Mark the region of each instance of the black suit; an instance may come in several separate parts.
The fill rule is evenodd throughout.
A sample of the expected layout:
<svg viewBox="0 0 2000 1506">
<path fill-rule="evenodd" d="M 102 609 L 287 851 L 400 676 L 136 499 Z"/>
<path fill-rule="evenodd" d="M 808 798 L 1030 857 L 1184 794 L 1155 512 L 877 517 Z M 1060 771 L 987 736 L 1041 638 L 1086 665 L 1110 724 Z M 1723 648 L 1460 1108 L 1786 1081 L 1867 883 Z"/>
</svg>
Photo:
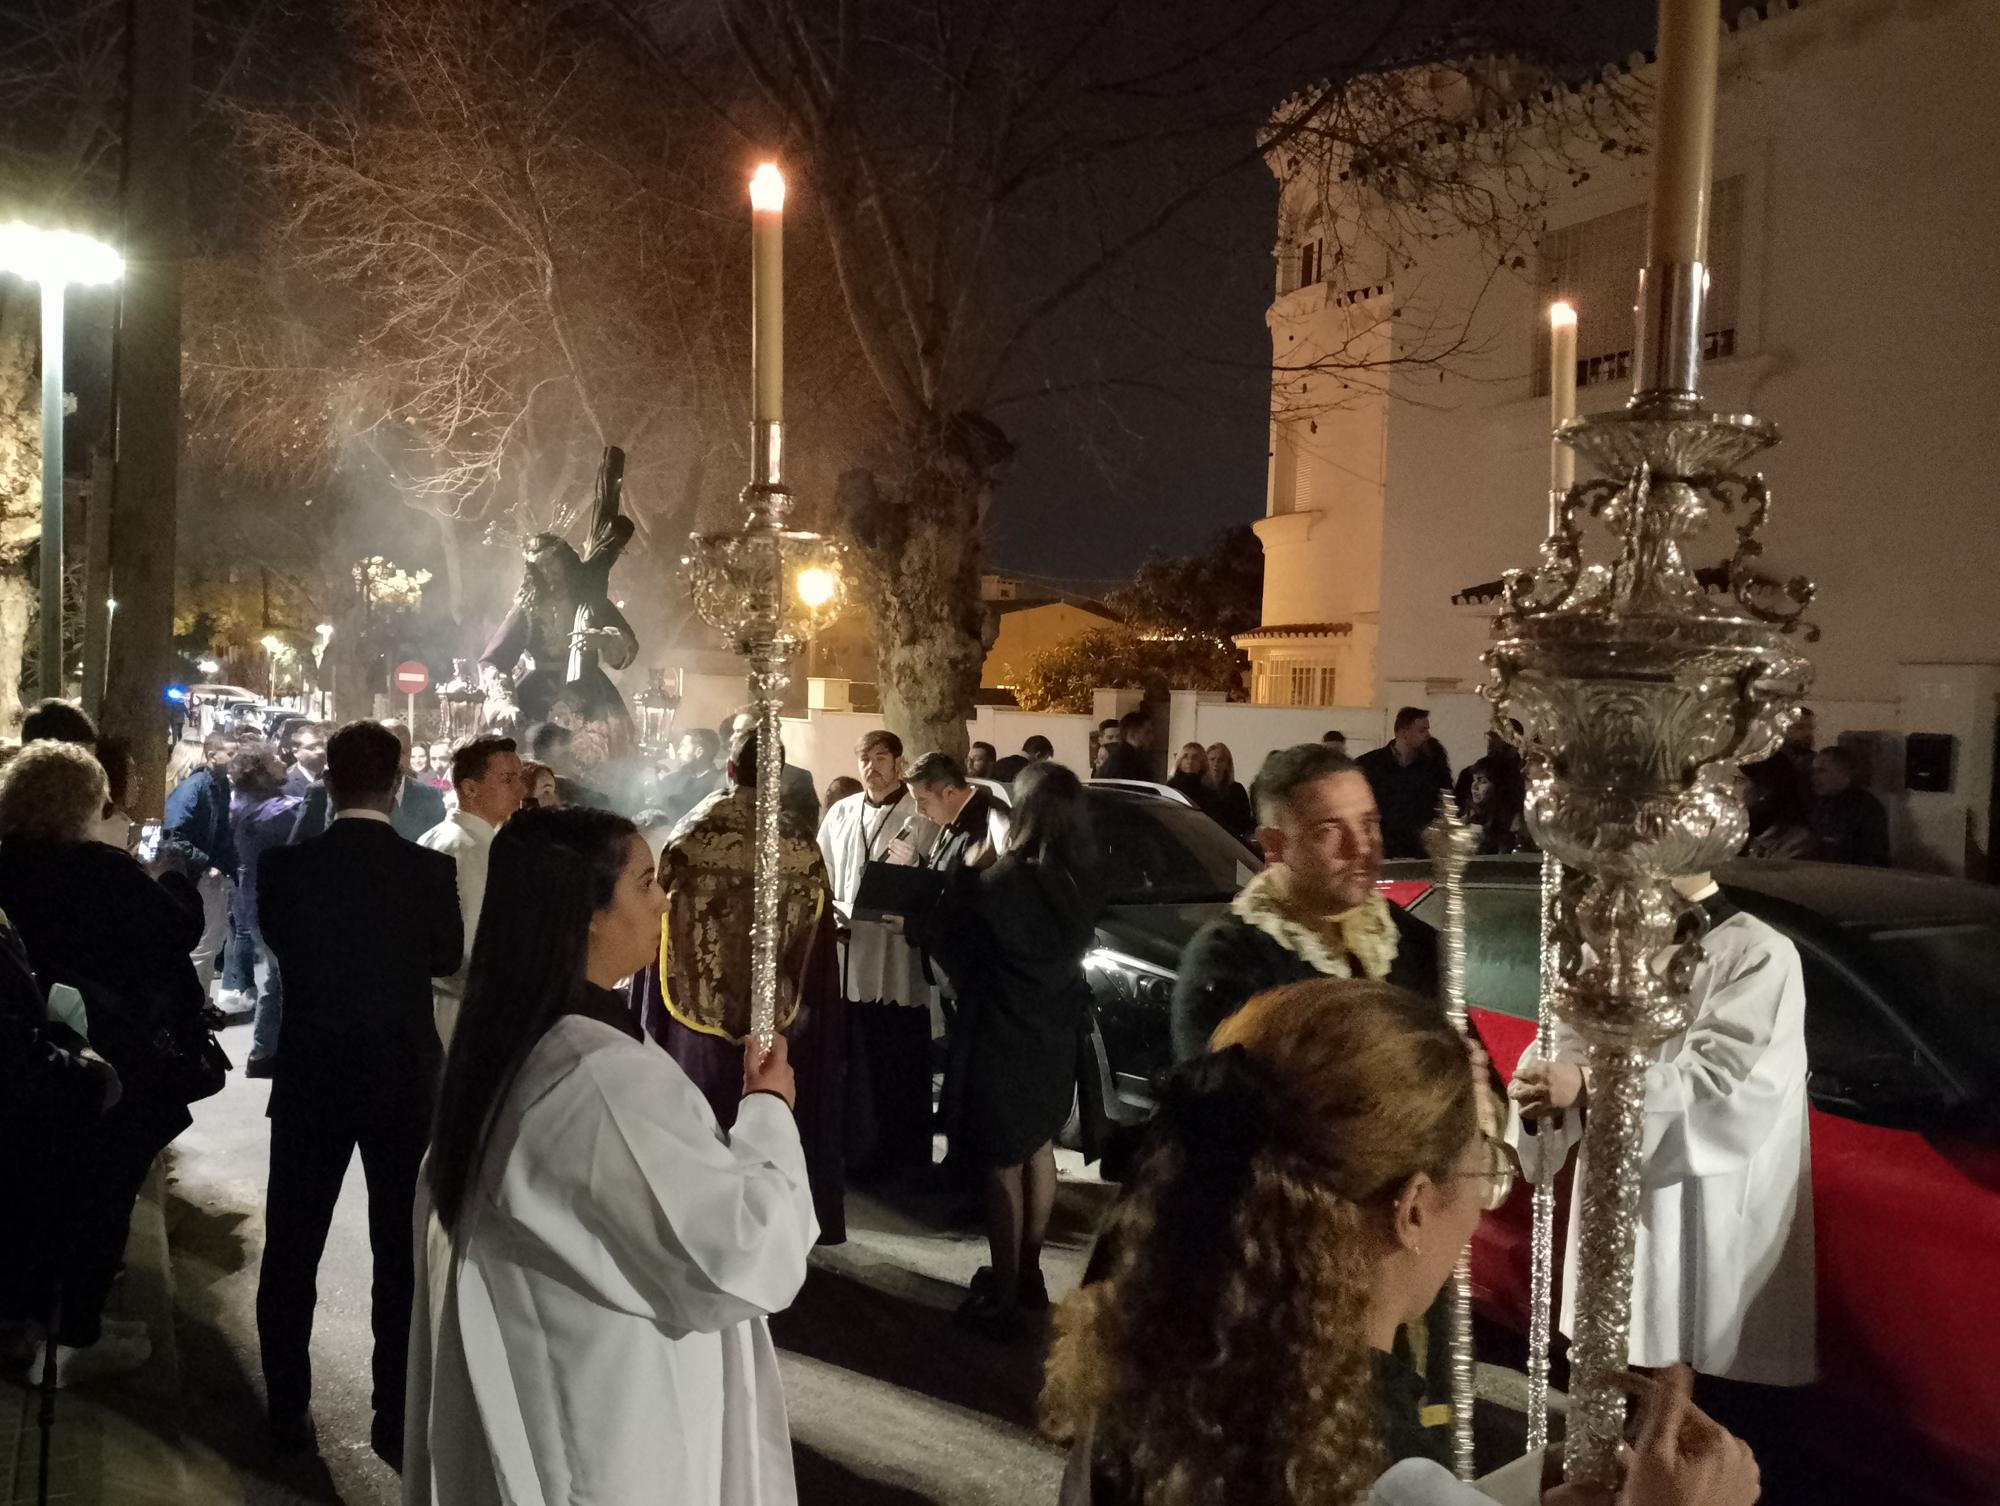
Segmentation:
<svg viewBox="0 0 2000 1506">
<path fill-rule="evenodd" d="M 312 1390 L 309 1353 L 318 1264 L 346 1168 L 358 1146 L 367 1180 L 373 1265 L 374 1403 L 377 1432 L 400 1440 L 413 1286 L 412 1220 L 416 1180 L 426 1144 L 442 1052 L 433 1021 L 431 979 L 452 973 L 463 960 L 462 926 L 452 859 L 408 842 L 384 821 L 346 817 L 299 845 L 267 851 L 258 864 L 259 929 L 280 967 L 286 997 L 271 1095 L 272 1133 L 265 1246 L 256 1305 L 270 1415 L 282 1423 L 304 1414 Z"/>
</svg>

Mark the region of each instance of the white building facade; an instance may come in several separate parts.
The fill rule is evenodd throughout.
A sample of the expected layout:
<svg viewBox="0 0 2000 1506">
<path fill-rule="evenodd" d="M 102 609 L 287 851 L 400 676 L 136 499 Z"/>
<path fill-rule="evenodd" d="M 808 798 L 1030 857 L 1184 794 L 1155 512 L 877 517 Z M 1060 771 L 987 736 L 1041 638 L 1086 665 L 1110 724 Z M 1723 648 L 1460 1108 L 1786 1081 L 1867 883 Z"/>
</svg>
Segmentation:
<svg viewBox="0 0 2000 1506">
<path fill-rule="evenodd" d="M 1872 744 L 1877 789 L 1901 792 L 1903 734 L 1940 731 L 1954 737 L 1953 788 L 1900 799 L 1898 845 L 1910 860 L 1953 870 L 1980 863 L 1991 828 L 2000 613 L 1990 609 L 2000 564 L 2000 162 L 2000 7 L 1982 0 L 1775 0 L 1744 13 L 1724 37 L 1711 229 L 1705 396 L 1719 410 L 1752 412 L 1779 425 L 1785 443 L 1759 460 L 1777 503 L 1764 537 L 1770 573 L 1817 580 L 1814 704 L 1824 743 L 1843 733 Z M 1253 702 L 1264 705 L 1384 706 L 1471 691 L 1482 679 L 1493 605 L 1475 589 L 1532 562 L 1546 527 L 1549 451 L 1546 309 L 1559 296 L 1578 307 L 1579 409 L 1614 408 L 1630 396 L 1631 304 L 1641 253 L 1650 158 L 1609 156 L 1581 183 L 1562 182 L 1520 267 L 1501 267 L 1470 233 L 1431 242 L 1396 267 L 1328 263 L 1322 226 L 1355 207 L 1324 200 L 1324 179 L 1272 161 L 1282 185 L 1278 294 L 1269 315 L 1277 366 L 1314 347 L 1370 357 L 1403 347 L 1406 319 L 1461 324 L 1466 337 L 1449 362 L 1281 384 L 1275 399 L 1268 514 L 1257 526 L 1266 551 L 1264 627 L 1240 640 L 1254 659 Z M 1693 564 L 1726 560 L 1730 535 L 1719 525 Z M 1649 84 L 1650 64 L 1620 86 Z"/>
</svg>

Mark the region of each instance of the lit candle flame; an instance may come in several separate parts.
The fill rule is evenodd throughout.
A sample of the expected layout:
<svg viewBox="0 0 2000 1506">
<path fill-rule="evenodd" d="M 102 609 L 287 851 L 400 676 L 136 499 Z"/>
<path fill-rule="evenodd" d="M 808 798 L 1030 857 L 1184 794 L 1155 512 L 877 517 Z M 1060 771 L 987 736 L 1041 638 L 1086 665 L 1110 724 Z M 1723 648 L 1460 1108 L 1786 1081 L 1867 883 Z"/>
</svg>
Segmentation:
<svg viewBox="0 0 2000 1506">
<path fill-rule="evenodd" d="M 1567 301 L 1556 301 L 1550 305 L 1549 317 L 1552 327 L 1574 327 L 1577 322 L 1577 314 L 1575 308 Z"/>
<path fill-rule="evenodd" d="M 784 177 L 775 163 L 765 162 L 757 167 L 750 181 L 750 195 L 753 211 L 776 213 L 782 212 L 786 193 Z"/>
</svg>

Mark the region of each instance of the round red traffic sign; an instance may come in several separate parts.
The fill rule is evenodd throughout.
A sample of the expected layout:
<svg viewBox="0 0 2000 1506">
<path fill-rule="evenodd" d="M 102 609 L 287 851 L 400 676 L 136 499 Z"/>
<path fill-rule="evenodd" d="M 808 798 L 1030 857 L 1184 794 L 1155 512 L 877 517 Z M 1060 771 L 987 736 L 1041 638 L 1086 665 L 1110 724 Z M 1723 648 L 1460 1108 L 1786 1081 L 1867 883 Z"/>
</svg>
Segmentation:
<svg viewBox="0 0 2000 1506">
<path fill-rule="evenodd" d="M 409 695 L 422 693 L 430 687 L 430 677 L 426 665 L 418 661 L 407 661 L 397 666 L 393 674 L 393 684 L 398 692 Z"/>
</svg>

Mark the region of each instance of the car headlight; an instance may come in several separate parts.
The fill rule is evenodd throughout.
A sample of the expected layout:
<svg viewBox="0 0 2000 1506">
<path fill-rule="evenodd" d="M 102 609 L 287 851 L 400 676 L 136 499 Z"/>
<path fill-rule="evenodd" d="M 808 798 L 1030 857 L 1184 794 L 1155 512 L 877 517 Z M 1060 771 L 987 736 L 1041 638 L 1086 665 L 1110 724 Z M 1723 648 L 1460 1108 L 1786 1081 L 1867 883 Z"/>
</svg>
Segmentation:
<svg viewBox="0 0 2000 1506">
<path fill-rule="evenodd" d="M 1094 991 L 1106 992 L 1115 1000 L 1164 1010 L 1170 1007 L 1176 977 L 1173 972 L 1110 948 L 1097 947 L 1085 955 L 1083 964 Z"/>
</svg>

